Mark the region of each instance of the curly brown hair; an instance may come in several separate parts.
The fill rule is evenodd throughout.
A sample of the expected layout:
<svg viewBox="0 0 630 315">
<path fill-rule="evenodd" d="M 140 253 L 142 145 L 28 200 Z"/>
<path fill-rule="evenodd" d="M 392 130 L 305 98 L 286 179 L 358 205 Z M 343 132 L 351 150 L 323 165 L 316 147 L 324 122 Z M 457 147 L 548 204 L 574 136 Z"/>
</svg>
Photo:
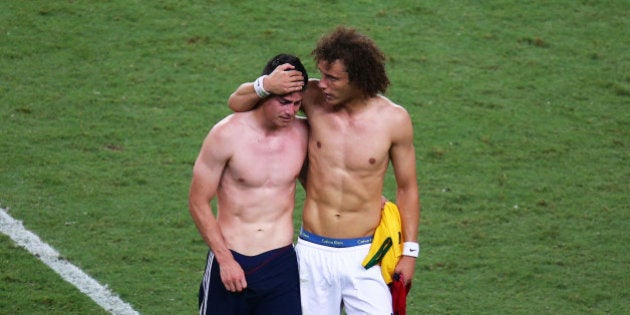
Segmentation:
<svg viewBox="0 0 630 315">
<path fill-rule="evenodd" d="M 385 56 L 372 39 L 365 35 L 358 33 L 356 29 L 339 26 L 333 32 L 320 38 L 315 49 L 311 52 L 317 64 L 321 61 L 332 63 L 337 60 L 341 60 L 344 64 L 348 73 L 350 82 L 354 84 L 363 91 L 364 95 L 372 97 L 379 93 L 385 93 L 390 83 L 385 70 Z"/>
</svg>

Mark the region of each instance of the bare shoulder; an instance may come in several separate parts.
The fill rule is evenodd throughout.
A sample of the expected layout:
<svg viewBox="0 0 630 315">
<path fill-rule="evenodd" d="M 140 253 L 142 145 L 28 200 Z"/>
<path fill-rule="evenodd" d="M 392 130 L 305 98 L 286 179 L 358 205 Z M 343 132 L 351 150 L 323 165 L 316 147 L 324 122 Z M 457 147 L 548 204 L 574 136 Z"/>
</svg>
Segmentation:
<svg viewBox="0 0 630 315">
<path fill-rule="evenodd" d="M 314 78 L 310 78 L 308 82 L 306 93 L 313 92 L 319 92 L 320 90 L 318 86 L 319 82 L 319 79 Z"/>
<path fill-rule="evenodd" d="M 204 165 L 208 167 L 222 164 L 230 158 L 234 151 L 235 142 L 234 141 L 238 139 L 236 125 L 240 113 L 235 113 L 224 118 L 212 126 L 210 130 L 203 141 L 195 166 L 196 168 Z"/>
<path fill-rule="evenodd" d="M 211 128 L 211 132 L 215 132 L 223 134 L 227 134 L 236 132 L 246 124 L 247 124 L 248 118 L 253 114 L 249 112 L 236 112 L 229 115 L 225 117 L 219 121 Z"/>
<path fill-rule="evenodd" d="M 249 114 L 249 112 L 240 112 L 231 114 L 222 119 L 214 125 L 211 128 L 204 142 L 204 146 L 208 145 L 212 145 L 216 148 L 217 145 L 230 145 L 238 141 L 238 139 L 242 137 L 243 131 L 247 129 L 242 127 L 246 122 L 246 118 Z"/>
<path fill-rule="evenodd" d="M 305 142 L 308 140 L 309 130 L 309 124 L 307 118 L 302 116 L 296 116 L 293 122 L 293 129 L 294 131 L 298 136 L 300 138 Z"/>
<path fill-rule="evenodd" d="M 379 115 L 383 115 L 383 117 L 393 121 L 393 123 L 400 123 L 410 121 L 410 116 L 408 111 L 404 107 L 400 105 L 395 103 L 388 98 L 384 96 L 379 94 L 375 98 L 376 107 L 378 108 Z"/>
<path fill-rule="evenodd" d="M 413 124 L 409 112 L 402 106 L 393 102 L 385 96 L 378 95 L 375 101 L 377 109 L 376 114 L 378 118 L 386 127 L 394 143 L 409 143 L 409 141 L 413 141 Z"/>
<path fill-rule="evenodd" d="M 319 79 L 309 79 L 306 91 L 305 90 L 303 101 L 303 108 L 308 116 L 309 111 L 319 104 L 323 103 L 323 95 L 322 90 L 318 87 Z"/>
<path fill-rule="evenodd" d="M 308 129 L 309 126 L 307 118 L 303 116 L 296 116 L 295 119 L 295 124 L 299 126 L 299 128 L 306 129 Z"/>
</svg>

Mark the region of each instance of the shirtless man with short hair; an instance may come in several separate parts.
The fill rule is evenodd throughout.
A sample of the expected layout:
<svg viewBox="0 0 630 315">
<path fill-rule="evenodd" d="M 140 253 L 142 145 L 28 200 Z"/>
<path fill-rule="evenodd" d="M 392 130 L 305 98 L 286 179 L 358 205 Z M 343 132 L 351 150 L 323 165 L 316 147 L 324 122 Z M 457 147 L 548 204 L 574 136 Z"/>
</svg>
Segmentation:
<svg viewBox="0 0 630 315">
<path fill-rule="evenodd" d="M 391 295 L 377 268 L 364 269 L 360 264 L 369 251 L 369 244 L 381 217 L 381 197 L 388 164 L 392 163 L 397 186 L 396 201 L 401 216 L 403 240 L 413 247 L 399 261 L 395 269 L 408 285 L 413 278 L 418 248 L 417 239 L 420 211 L 412 121 L 407 111 L 380 94 L 384 93 L 389 83 L 384 67 L 384 56 L 372 40 L 352 29 L 341 27 L 321 38 L 313 52 L 321 76 L 321 80 L 311 80 L 303 100 L 303 107 L 310 124 L 308 151 L 308 168 L 303 216 L 303 227 L 296 247 L 300 263 L 302 306 L 304 314 L 339 314 L 343 305 L 347 314 L 392 314 Z M 299 79 L 285 66 L 264 79 L 261 85 L 272 92 L 286 92 L 301 88 Z M 244 83 L 230 96 L 229 106 L 236 111 L 248 110 L 260 97 L 252 92 L 251 83 Z"/>
<path fill-rule="evenodd" d="M 303 90 L 299 90 L 270 96 L 259 102 L 253 111 L 229 115 L 213 127 L 204 141 L 194 166 L 189 198 L 190 213 L 203 239 L 210 249 L 206 270 L 199 294 L 200 314 L 301 314 L 297 259 L 293 244 L 293 216 L 296 182 L 306 157 L 308 129 L 305 119 L 295 117 L 302 103 Z M 288 63 L 302 71 L 300 75 L 307 82 L 306 70 L 297 58 L 289 55 L 279 55 L 269 62 L 263 73 L 268 74 L 278 65 Z M 217 218 L 213 214 L 210 202 L 216 195 L 217 201 Z"/>
</svg>

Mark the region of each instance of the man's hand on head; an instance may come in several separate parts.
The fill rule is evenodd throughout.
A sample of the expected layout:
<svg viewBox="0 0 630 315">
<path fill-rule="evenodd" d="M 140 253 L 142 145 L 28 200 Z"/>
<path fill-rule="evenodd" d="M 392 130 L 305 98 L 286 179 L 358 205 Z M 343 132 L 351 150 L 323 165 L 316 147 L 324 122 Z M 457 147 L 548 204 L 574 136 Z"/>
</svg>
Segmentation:
<svg viewBox="0 0 630 315">
<path fill-rule="evenodd" d="M 295 68 L 289 63 L 278 66 L 271 74 L 264 78 L 263 83 L 264 89 L 272 94 L 281 95 L 299 91 L 302 89 L 304 82 L 304 78 L 301 72 L 293 69 Z"/>
</svg>

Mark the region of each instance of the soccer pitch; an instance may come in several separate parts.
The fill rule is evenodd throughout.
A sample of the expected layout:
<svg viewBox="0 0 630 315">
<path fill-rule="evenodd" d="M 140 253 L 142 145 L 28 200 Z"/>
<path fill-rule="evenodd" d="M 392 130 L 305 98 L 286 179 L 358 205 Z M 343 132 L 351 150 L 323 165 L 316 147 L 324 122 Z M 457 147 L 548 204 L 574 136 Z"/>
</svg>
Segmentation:
<svg viewBox="0 0 630 315">
<path fill-rule="evenodd" d="M 227 97 L 240 83 L 257 78 L 266 59 L 281 52 L 299 55 L 312 77 L 319 77 L 310 54 L 318 38 L 338 25 L 353 26 L 374 38 L 388 58 L 387 68 L 392 84 L 386 96 L 407 109 L 413 119 L 422 211 L 419 238 L 423 246 L 409 299 L 408 314 L 622 314 L 630 312 L 629 294 L 630 164 L 630 1 L 333 1 L 114 1 L 5 1 L 0 4 L 0 208 L 57 251 L 60 259 L 75 266 L 141 314 L 194 314 L 207 249 L 188 214 L 187 201 L 192 165 L 209 127 L 228 114 Z M 107 310 L 5 234 L 0 234 L 0 314 L 107 314 Z M 394 199 L 395 185 L 392 174 L 387 175 L 384 195 Z M 294 227 L 299 227 L 303 192 L 299 187 Z"/>
</svg>

